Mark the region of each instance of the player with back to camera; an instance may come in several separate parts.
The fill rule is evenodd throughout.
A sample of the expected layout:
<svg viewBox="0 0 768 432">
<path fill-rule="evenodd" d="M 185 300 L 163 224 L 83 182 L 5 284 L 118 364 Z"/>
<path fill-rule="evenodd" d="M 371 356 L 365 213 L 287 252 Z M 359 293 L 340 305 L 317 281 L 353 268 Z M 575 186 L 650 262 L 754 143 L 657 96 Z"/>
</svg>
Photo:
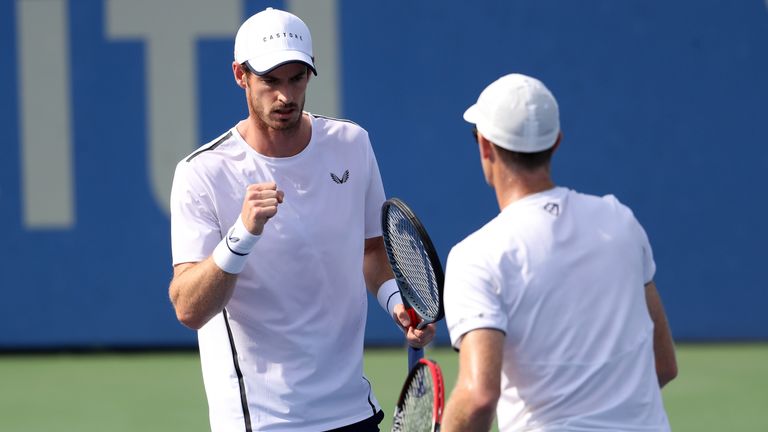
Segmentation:
<svg viewBox="0 0 768 432">
<path fill-rule="evenodd" d="M 677 368 L 671 333 L 654 281 L 655 265 L 647 235 L 632 213 L 612 195 L 597 197 L 555 185 L 550 176 L 550 158 L 562 141 L 558 105 L 553 95 L 539 80 L 517 73 L 501 77 L 483 90 L 476 103 L 464 112 L 464 119 L 474 125 L 483 172 L 488 183 L 495 191 L 501 213 L 451 249 L 447 262 L 445 289 L 446 320 L 453 346 L 460 350 L 458 379 L 445 410 L 442 431 L 489 431 L 495 414 L 501 431 L 661 431 L 670 430 L 659 389 L 676 376 Z"/>
<path fill-rule="evenodd" d="M 379 214 L 385 196 L 379 170 L 367 132 L 356 124 L 303 112 L 305 92 L 315 68 L 310 31 L 301 19 L 287 12 L 269 8 L 245 20 L 235 38 L 234 80 L 244 90 L 249 116 L 178 163 L 174 177 L 171 198 L 172 244 L 174 275 L 168 291 L 179 321 L 197 331 L 211 427 L 215 431 L 377 431 L 383 414 L 363 371 L 363 341 L 367 309 L 366 286 L 403 330 L 409 343 L 420 348 L 430 342 L 435 332 L 434 324 L 419 331 L 410 325 L 383 247 Z"/>
</svg>

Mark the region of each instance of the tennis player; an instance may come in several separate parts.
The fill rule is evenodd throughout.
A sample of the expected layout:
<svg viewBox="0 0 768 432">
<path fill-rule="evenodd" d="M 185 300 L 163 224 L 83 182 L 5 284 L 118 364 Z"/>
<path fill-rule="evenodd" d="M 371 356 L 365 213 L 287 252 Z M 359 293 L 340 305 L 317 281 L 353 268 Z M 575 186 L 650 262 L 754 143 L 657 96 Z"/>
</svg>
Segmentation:
<svg viewBox="0 0 768 432">
<path fill-rule="evenodd" d="M 434 325 L 418 331 L 410 325 L 383 247 L 379 215 L 385 196 L 377 163 L 367 132 L 356 124 L 303 112 L 305 93 L 312 74 L 316 74 L 310 31 L 302 20 L 290 13 L 270 8 L 245 20 L 236 35 L 232 67 L 235 81 L 244 91 L 249 115 L 219 137 L 181 160 L 176 167 L 171 196 L 172 244 L 174 275 L 169 291 L 179 321 L 197 331 L 212 431 L 377 431 L 383 414 L 363 371 L 363 342 L 367 310 L 366 286 L 403 330 L 410 345 L 423 348 L 434 337 Z"/>
<path fill-rule="evenodd" d="M 554 185 L 550 173 L 550 159 L 562 141 L 558 103 L 541 81 L 518 73 L 500 77 L 483 90 L 476 103 L 464 112 L 464 120 L 474 125 L 483 172 L 489 185 L 495 190 L 500 214 L 454 247 L 447 260 L 445 291 L 446 319 L 453 347 L 460 350 L 458 379 L 444 413 L 443 431 L 489 431 L 495 414 L 501 431 L 669 431 L 660 388 L 676 376 L 677 369 L 671 333 L 653 280 L 655 266 L 647 235 L 630 210 L 611 195 L 597 197 Z"/>
</svg>

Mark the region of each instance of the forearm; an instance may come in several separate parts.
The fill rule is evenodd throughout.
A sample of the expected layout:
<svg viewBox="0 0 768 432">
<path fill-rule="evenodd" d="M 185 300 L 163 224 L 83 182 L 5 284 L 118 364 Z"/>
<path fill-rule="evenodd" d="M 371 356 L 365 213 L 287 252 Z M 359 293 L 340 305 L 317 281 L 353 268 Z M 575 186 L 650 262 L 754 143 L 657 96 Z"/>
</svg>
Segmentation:
<svg viewBox="0 0 768 432">
<path fill-rule="evenodd" d="M 455 387 L 451 395 L 445 410 L 442 430 L 446 432 L 455 431 L 489 431 L 495 417 L 495 412 L 501 393 L 501 371 L 503 360 L 504 333 L 494 329 L 478 329 L 469 332 L 463 336 L 459 358 L 459 372 Z"/>
<path fill-rule="evenodd" d="M 180 322 L 193 329 L 199 329 L 214 316 L 223 310 L 233 294 L 238 275 L 244 269 L 249 255 L 259 239 L 268 220 L 277 214 L 278 205 L 283 202 L 284 192 L 278 189 L 274 182 L 250 184 L 246 189 L 241 212 L 213 251 L 212 255 L 202 262 L 177 264 L 174 268 L 174 277 L 169 288 L 169 294 Z"/>
<path fill-rule="evenodd" d="M 654 331 L 654 352 L 658 383 L 660 387 L 663 387 L 675 378 L 678 373 L 674 344 L 666 320 L 655 324 Z"/>
<path fill-rule="evenodd" d="M 388 280 L 394 278 L 385 250 L 382 237 L 377 237 L 365 240 L 364 262 L 363 271 L 367 289 L 376 297 L 379 287 Z"/>
<path fill-rule="evenodd" d="M 654 325 L 654 331 L 653 344 L 657 376 L 660 388 L 675 378 L 678 372 L 674 344 L 671 332 L 661 299 L 654 282 L 651 282 L 646 285 L 646 300 L 649 313 Z"/>
<path fill-rule="evenodd" d="M 227 273 L 221 270 L 210 257 L 199 263 L 180 264 L 174 268 L 174 277 L 170 284 L 169 293 L 179 321 L 186 326 L 198 330 L 214 316 L 223 310 L 231 297 L 234 290 L 237 275 Z"/>
</svg>

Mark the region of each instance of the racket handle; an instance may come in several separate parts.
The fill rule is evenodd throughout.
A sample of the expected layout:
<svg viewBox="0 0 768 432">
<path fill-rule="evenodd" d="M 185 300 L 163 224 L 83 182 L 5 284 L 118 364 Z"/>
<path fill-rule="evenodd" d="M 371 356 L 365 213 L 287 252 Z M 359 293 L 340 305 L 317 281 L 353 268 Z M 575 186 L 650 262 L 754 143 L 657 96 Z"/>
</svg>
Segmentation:
<svg viewBox="0 0 768 432">
<path fill-rule="evenodd" d="M 423 358 L 424 352 L 423 348 L 416 348 L 409 345 L 408 350 L 408 373 L 414 368 L 421 358 Z"/>
<path fill-rule="evenodd" d="M 416 328 L 421 321 L 421 319 L 418 315 L 413 308 L 409 307 L 406 310 L 410 320 L 410 325 L 415 328 Z"/>
<path fill-rule="evenodd" d="M 412 370 L 421 358 L 423 358 L 423 348 L 416 348 L 409 345 L 408 350 L 408 371 Z M 414 309 L 409 307 L 406 310 L 407 313 L 411 322 L 411 327 L 416 328 L 421 321 L 420 317 L 417 314 Z"/>
</svg>

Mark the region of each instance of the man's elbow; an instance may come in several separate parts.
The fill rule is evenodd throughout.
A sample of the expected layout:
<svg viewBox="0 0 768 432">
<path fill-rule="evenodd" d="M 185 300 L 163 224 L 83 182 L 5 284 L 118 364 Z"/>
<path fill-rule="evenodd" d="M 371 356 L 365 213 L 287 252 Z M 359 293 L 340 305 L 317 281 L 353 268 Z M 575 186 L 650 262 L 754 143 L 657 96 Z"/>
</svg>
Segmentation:
<svg viewBox="0 0 768 432">
<path fill-rule="evenodd" d="M 657 376 L 660 388 L 663 388 L 667 384 L 677 377 L 678 373 L 678 368 L 676 362 L 672 362 L 672 363 L 665 365 L 657 370 Z"/>
<path fill-rule="evenodd" d="M 182 324 L 187 327 L 194 330 L 198 330 L 211 318 L 202 315 L 199 309 L 192 306 L 188 300 L 182 296 L 182 291 L 175 278 L 171 283 L 169 289 L 169 298 L 175 312 L 177 320 Z"/>
<path fill-rule="evenodd" d="M 480 417 L 485 418 L 494 416 L 500 395 L 500 388 L 475 389 L 471 392 L 471 396 L 468 400 L 470 410 Z"/>
<path fill-rule="evenodd" d="M 176 306 L 175 309 L 177 319 L 180 323 L 189 328 L 193 330 L 198 330 L 204 326 L 210 319 L 210 317 L 207 317 L 188 308 L 180 307 Z"/>
<path fill-rule="evenodd" d="M 171 295 L 171 303 L 173 304 L 173 308 L 176 313 L 176 319 L 185 326 L 190 328 L 193 330 L 200 330 L 211 318 L 210 316 L 206 316 L 199 310 L 189 306 L 178 300 L 178 297 Z"/>
</svg>

